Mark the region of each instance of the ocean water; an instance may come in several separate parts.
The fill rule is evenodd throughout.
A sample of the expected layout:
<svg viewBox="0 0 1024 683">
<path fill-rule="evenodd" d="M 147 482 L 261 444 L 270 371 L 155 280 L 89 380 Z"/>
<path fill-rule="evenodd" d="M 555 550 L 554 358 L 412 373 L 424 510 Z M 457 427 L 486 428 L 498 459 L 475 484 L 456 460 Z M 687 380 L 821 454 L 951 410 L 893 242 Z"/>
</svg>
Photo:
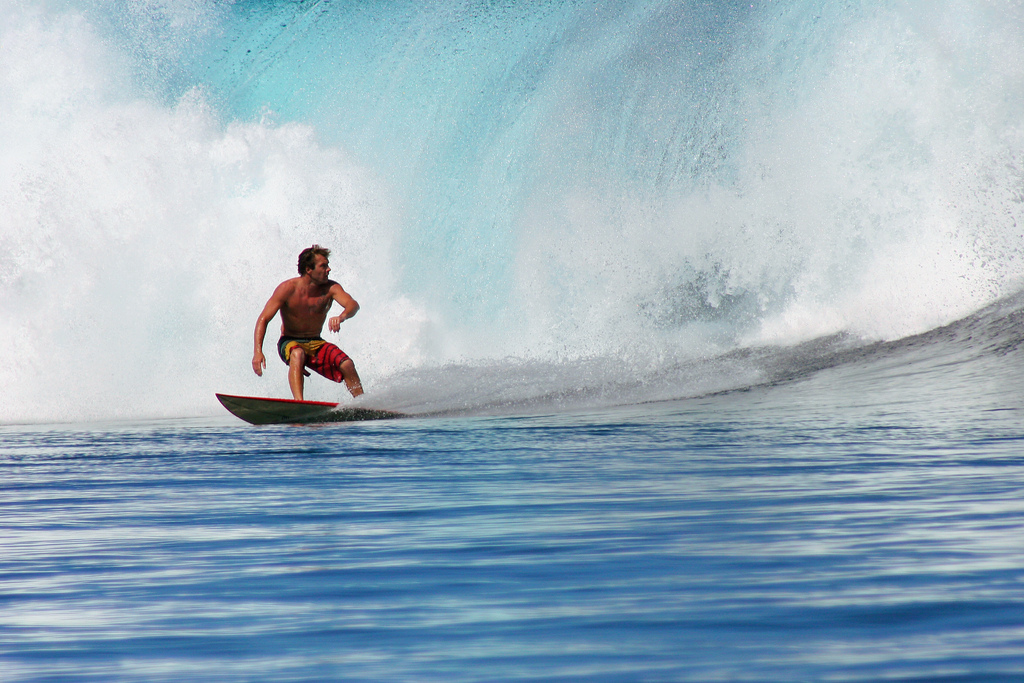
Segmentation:
<svg viewBox="0 0 1024 683">
<path fill-rule="evenodd" d="M 1024 9 L 1014 0 L 407 2 L 148 0 L 0 0 L 0 344 L 9 351 L 0 379 L 0 681 L 205 681 L 1024 681 Z M 401 421 L 253 428 L 222 411 L 214 392 L 287 397 L 286 369 L 270 355 L 264 378 L 250 371 L 253 322 L 275 285 L 293 273 L 296 254 L 314 241 L 331 248 L 333 274 L 363 307 L 332 339 L 355 359 L 368 392 L 362 404 L 406 412 Z M 340 388 L 316 376 L 307 381 L 307 398 L 351 402 Z"/>
<path fill-rule="evenodd" d="M 702 398 L 611 409 L 514 416 L 439 417 L 316 427 L 250 427 L 224 418 L 3 428 L 0 655 L 4 681 L 584 680 L 589 681 L 1017 681 L 1024 677 L 1024 546 L 1021 542 L 1024 472 L 1018 348 L 1005 393 L 977 390 L 972 363 L 943 362 L 910 380 L 912 361 L 890 357 L 838 366 L 801 381 Z M 898 379 L 877 379 L 889 363 L 900 367 Z M 892 396 L 882 403 L 869 399 L 873 389 Z"/>
</svg>

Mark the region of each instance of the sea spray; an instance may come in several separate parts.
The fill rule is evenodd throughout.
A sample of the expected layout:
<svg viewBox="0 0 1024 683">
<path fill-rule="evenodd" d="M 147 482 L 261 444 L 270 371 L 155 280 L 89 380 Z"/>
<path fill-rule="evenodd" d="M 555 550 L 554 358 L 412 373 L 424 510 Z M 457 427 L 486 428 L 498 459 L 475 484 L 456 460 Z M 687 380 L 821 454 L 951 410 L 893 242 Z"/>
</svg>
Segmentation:
<svg viewBox="0 0 1024 683">
<path fill-rule="evenodd" d="M 841 333 L 848 340 L 892 339 L 946 323 L 1018 288 L 1022 269 L 1022 31 L 1021 10 L 1008 2 L 791 2 L 756 3 L 656 2 L 480 6 L 460 3 L 361 5 L 330 3 L 54 3 L 31 9 L 4 4 L 0 243 L 0 340 L 17 360 L 4 366 L 3 421 L 213 413 L 212 391 L 286 395 L 283 366 L 259 381 L 248 369 L 253 319 L 276 283 L 292 274 L 297 251 L 315 241 L 334 249 L 333 271 L 364 307 L 339 336 L 372 389 L 398 403 L 410 394 L 426 410 L 499 403 L 522 403 L 541 395 L 635 402 L 743 386 L 768 377 L 762 364 L 737 363 L 729 352 Z M 335 398 L 334 385 L 310 381 L 311 398 Z"/>
<path fill-rule="evenodd" d="M 1022 98 L 1021 10 L 1011 3 L 795 2 L 756 3 L 652 2 L 559 3 L 541 8 L 399 3 L 374 11 L 281 3 L 266 12 L 234 12 L 221 45 L 199 73 L 236 116 L 253 116 L 262 106 L 309 123 L 390 179 L 405 212 L 398 258 L 403 287 L 442 317 L 447 350 L 457 358 L 504 355 L 586 357 L 644 347 L 655 355 L 769 341 L 789 342 L 843 330 L 871 338 L 894 338 L 945 323 L 1015 289 L 1020 275 L 1020 129 L 1015 111 Z"/>
<path fill-rule="evenodd" d="M 71 10 L 49 14 L 39 11 L 8 12 L 2 42 L 8 78 L 3 129 L 2 266 L 3 309 L 0 336 L 12 359 L 0 371 L 4 387 L 3 420 L 24 420 L 208 413 L 206 394 L 213 385 L 253 391 L 284 391 L 284 377 L 259 382 L 248 368 L 254 317 L 277 282 L 295 273 L 296 246 L 319 242 L 339 244 L 335 270 L 369 307 L 385 313 L 375 329 L 415 328 L 417 313 L 403 310 L 401 297 L 389 297 L 390 243 L 387 203 L 371 173 L 347 160 L 341 151 L 318 144 L 314 130 L 304 125 L 226 121 L 210 108 L 200 88 L 192 88 L 169 107 L 125 89 L 118 52 L 107 47 L 83 15 Z M 402 358 L 402 343 L 389 345 L 384 360 L 353 323 L 345 331 L 365 364 L 384 368 Z"/>
</svg>

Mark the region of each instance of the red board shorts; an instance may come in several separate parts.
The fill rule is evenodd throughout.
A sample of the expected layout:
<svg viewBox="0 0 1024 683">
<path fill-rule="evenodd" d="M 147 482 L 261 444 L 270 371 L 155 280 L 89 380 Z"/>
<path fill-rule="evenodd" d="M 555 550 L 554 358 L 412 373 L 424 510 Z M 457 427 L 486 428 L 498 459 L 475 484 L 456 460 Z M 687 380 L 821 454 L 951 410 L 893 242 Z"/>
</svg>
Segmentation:
<svg viewBox="0 0 1024 683">
<path fill-rule="evenodd" d="M 278 353 L 284 363 L 289 364 L 289 357 L 291 350 L 297 346 L 302 348 L 306 354 L 305 365 L 326 378 L 339 383 L 344 380 L 340 365 L 350 358 L 340 349 L 336 346 L 319 338 L 299 338 L 282 336 L 278 343 Z"/>
</svg>

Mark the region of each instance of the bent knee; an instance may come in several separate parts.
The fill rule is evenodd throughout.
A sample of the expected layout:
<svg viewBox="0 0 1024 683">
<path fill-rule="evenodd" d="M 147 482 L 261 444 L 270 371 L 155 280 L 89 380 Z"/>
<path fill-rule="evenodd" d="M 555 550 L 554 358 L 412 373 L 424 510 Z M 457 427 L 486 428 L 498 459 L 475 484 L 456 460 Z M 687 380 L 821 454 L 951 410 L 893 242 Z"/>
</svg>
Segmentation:
<svg viewBox="0 0 1024 683">
<path fill-rule="evenodd" d="M 294 347 L 291 351 L 289 357 L 289 365 L 304 365 L 306 358 L 306 352 L 300 347 Z"/>
</svg>

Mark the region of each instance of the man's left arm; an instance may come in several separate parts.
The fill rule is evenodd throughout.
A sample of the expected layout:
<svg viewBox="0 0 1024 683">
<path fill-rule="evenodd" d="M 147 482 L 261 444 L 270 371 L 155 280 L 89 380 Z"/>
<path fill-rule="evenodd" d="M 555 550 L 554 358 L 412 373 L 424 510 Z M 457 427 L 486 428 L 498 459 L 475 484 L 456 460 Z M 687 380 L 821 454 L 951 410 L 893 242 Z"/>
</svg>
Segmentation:
<svg viewBox="0 0 1024 683">
<path fill-rule="evenodd" d="M 330 292 L 333 298 L 338 304 L 342 306 L 343 310 L 338 316 L 329 318 L 328 322 L 328 326 L 331 331 L 337 333 L 340 329 L 340 324 L 346 320 L 354 316 L 359 310 L 359 305 L 340 285 L 336 283 L 331 287 Z"/>
</svg>

